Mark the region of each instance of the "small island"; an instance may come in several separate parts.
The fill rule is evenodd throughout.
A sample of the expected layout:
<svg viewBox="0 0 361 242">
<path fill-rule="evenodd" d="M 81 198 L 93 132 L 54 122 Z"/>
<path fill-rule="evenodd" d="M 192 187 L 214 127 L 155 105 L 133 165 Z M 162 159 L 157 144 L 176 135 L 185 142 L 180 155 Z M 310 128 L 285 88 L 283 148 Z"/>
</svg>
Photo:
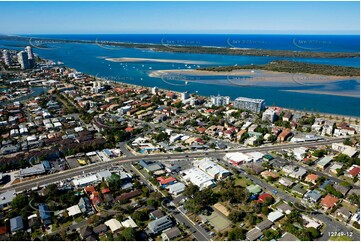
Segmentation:
<svg viewBox="0 0 361 242">
<path fill-rule="evenodd" d="M 202 71 L 225 72 L 229 72 L 237 70 L 242 70 L 246 69 L 251 70 L 261 70 L 278 72 L 297 73 L 312 74 L 316 74 L 330 76 L 341 76 L 356 77 L 360 76 L 360 68 L 342 66 L 338 66 L 319 64 L 315 64 L 309 63 L 281 60 L 279 61 L 273 61 L 267 64 L 263 65 L 255 65 L 233 66 L 221 66 L 213 67 L 197 68 L 197 70 Z"/>
</svg>

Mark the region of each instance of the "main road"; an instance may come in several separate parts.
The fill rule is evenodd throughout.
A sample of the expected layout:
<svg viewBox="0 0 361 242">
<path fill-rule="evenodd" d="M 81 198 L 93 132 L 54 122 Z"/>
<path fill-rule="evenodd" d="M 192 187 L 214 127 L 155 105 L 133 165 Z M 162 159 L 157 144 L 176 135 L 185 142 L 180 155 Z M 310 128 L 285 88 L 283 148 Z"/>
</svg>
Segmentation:
<svg viewBox="0 0 361 242">
<path fill-rule="evenodd" d="M 227 154 L 225 153 L 238 152 L 252 152 L 256 151 L 263 152 L 301 147 L 324 145 L 341 142 L 346 138 L 330 138 L 330 139 L 314 142 L 292 143 L 258 147 L 246 148 L 238 148 L 226 150 L 192 152 L 168 154 L 160 154 L 142 155 L 131 157 L 123 157 L 115 158 L 109 161 L 96 163 L 68 170 L 62 171 L 58 173 L 51 174 L 26 181 L 3 188 L 0 189 L 0 193 L 14 189 L 18 192 L 31 189 L 36 186 L 42 186 L 53 183 L 59 182 L 65 179 L 88 173 L 106 169 L 115 164 L 139 161 L 140 159 L 153 160 L 163 160 L 182 159 L 186 158 L 190 159 L 195 158 L 201 158 L 207 156 L 219 156 Z"/>
</svg>

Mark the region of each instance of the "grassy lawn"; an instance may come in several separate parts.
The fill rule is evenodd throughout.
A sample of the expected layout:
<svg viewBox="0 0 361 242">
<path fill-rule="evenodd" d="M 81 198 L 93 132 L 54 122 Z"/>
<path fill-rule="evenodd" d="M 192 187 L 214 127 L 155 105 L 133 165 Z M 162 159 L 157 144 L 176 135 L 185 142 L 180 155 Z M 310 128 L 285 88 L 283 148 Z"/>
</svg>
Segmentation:
<svg viewBox="0 0 361 242">
<path fill-rule="evenodd" d="M 352 239 L 350 237 L 346 236 L 334 236 L 330 237 L 330 240 L 333 241 L 352 241 Z"/>
<path fill-rule="evenodd" d="M 107 241 L 108 239 L 106 235 L 102 235 L 104 236 L 99 236 L 100 241 Z"/>
<path fill-rule="evenodd" d="M 34 239 L 38 237 L 43 234 L 43 232 L 41 228 L 37 229 L 31 234 L 32 239 Z"/>
<path fill-rule="evenodd" d="M 348 209 L 353 213 L 355 213 L 357 211 L 357 207 L 353 206 L 350 204 L 344 201 L 342 201 L 342 206 Z"/>
<path fill-rule="evenodd" d="M 235 186 L 247 187 L 248 186 L 252 184 L 252 182 L 248 180 L 244 177 L 240 178 L 237 178 L 235 181 Z"/>
<path fill-rule="evenodd" d="M 85 219 L 83 217 L 78 217 L 73 220 L 77 223 L 83 222 L 82 221 Z"/>
</svg>

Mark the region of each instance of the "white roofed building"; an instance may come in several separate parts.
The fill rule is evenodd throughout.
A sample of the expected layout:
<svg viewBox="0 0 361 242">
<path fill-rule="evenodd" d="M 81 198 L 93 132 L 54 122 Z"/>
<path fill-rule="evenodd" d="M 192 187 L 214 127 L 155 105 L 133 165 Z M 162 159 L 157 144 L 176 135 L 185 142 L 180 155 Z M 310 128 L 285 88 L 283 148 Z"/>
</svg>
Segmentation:
<svg viewBox="0 0 361 242">
<path fill-rule="evenodd" d="M 222 179 L 226 177 L 231 174 L 230 171 L 229 171 L 211 160 L 212 159 L 207 158 L 203 158 L 205 159 L 197 160 L 193 161 L 193 165 L 198 168 L 205 172 L 214 179 Z"/>
<path fill-rule="evenodd" d="M 191 182 L 192 184 L 197 185 L 200 189 L 201 190 L 210 187 L 214 187 L 215 185 L 215 183 L 212 177 L 198 168 L 194 167 L 187 170 L 182 171 L 182 176 L 183 180 L 187 182 Z"/>
<path fill-rule="evenodd" d="M 233 153 L 227 153 L 224 157 L 223 159 L 228 162 L 236 165 L 248 163 L 252 161 L 252 157 L 251 157 L 248 155 L 240 152 L 237 152 Z"/>
</svg>

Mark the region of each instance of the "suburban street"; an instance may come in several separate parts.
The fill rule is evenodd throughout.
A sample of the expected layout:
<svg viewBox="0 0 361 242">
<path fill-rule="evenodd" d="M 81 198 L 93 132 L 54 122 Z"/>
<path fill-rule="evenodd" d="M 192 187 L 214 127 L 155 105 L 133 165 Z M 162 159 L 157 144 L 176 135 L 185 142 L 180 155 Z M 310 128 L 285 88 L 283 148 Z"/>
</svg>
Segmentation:
<svg viewBox="0 0 361 242">
<path fill-rule="evenodd" d="M 323 233 L 322 237 L 318 238 L 318 240 L 323 241 L 328 241 L 330 237 L 330 232 L 344 232 L 344 233 L 348 232 L 352 232 L 352 240 L 360 241 L 360 232 L 355 229 L 348 227 L 343 224 L 320 212 L 312 215 L 314 217 L 321 221 L 326 225 L 326 229 Z M 253 175 L 246 173 L 240 168 L 233 166 L 235 168 L 240 172 L 240 175 L 250 179 L 253 182 L 264 188 L 270 192 L 270 193 L 275 190 L 277 191 L 277 196 L 287 202 L 303 204 L 304 202 L 300 199 L 287 193 L 282 190 L 275 187 Z"/>
<path fill-rule="evenodd" d="M 105 169 L 118 164 L 127 164 L 126 167 L 131 169 L 136 172 L 130 165 L 131 162 L 135 162 L 141 159 L 154 160 L 163 160 L 200 158 L 206 156 L 217 157 L 221 157 L 227 153 L 234 152 L 252 152 L 256 151 L 263 152 L 301 147 L 330 144 L 336 142 L 342 142 L 344 138 L 334 138 L 316 142 L 293 143 L 291 144 L 283 144 L 271 146 L 246 148 L 240 148 L 225 150 L 213 151 L 209 151 L 168 154 L 143 155 L 135 156 L 128 152 L 126 153 L 129 157 L 116 158 L 106 162 L 96 163 L 85 166 L 63 171 L 61 172 L 40 177 L 5 188 L 0 189 L 0 192 L 4 192 L 13 189 L 19 192 L 30 189 L 37 186 L 43 186 L 49 184 L 58 182 L 65 179 L 80 175 Z M 360 236 L 358 231 L 354 230 L 335 220 L 321 213 L 313 215 L 327 226 L 320 240 L 328 240 L 330 236 L 330 232 L 353 232 L 352 237 L 353 240 L 359 240 Z M 269 191 L 277 190 L 279 198 L 284 200 L 302 204 L 302 200 L 286 193 L 261 180 L 257 177 L 249 174 L 245 174 L 243 170 L 234 166 L 232 166 L 240 171 L 241 175 L 246 176 L 254 182 Z M 179 223 L 183 223 L 193 230 L 195 238 L 202 241 L 209 240 L 209 235 L 199 226 L 192 223 L 185 214 L 180 211 L 172 211 L 173 215 Z M 151 188 L 156 189 L 145 179 L 140 176 L 142 181 Z"/>
<path fill-rule="evenodd" d="M 316 142 L 309 142 L 286 144 L 282 144 L 271 146 L 244 148 L 238 148 L 226 150 L 205 151 L 180 153 L 166 154 L 159 154 L 143 155 L 128 157 L 121 157 L 113 159 L 109 161 L 96 163 L 85 166 L 79 167 L 40 177 L 13 185 L 5 188 L 1 188 L 0 192 L 4 192 L 9 190 L 14 189 L 18 192 L 31 189 L 36 186 L 41 186 L 58 182 L 62 180 L 76 176 L 109 168 L 113 164 L 139 161 L 140 159 L 155 160 L 163 160 L 200 158 L 207 156 L 213 157 L 219 157 L 232 152 L 252 152 L 256 151 L 263 152 L 293 148 L 310 146 L 331 144 L 337 142 L 341 142 L 346 138 L 332 138 L 325 140 Z"/>
</svg>

